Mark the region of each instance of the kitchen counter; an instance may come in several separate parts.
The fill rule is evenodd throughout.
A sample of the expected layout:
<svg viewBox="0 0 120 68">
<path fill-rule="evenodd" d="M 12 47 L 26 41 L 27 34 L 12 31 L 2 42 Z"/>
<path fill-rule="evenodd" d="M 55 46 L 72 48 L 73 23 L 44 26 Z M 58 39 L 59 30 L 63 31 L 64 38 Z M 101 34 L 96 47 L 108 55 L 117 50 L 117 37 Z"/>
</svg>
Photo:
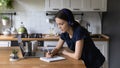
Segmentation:
<svg viewBox="0 0 120 68">
<path fill-rule="evenodd" d="M 22 38 L 23 41 L 30 41 L 34 40 L 43 41 L 58 41 L 59 37 L 57 36 L 45 36 L 41 38 Z M 18 39 L 14 36 L 16 35 L 3 36 L 5 35 L 0 35 L 0 41 L 16 41 Z"/>
<path fill-rule="evenodd" d="M 86 68 L 85 65 L 82 60 L 76 60 L 66 56 L 63 56 L 67 59 L 63 60 L 54 62 L 50 62 L 50 63 L 39 60 L 39 58 L 25 58 L 27 59 L 22 58 L 21 53 L 19 50 L 18 55 L 20 58 L 18 61 L 13 62 L 9 61 L 9 57 L 13 49 L 16 49 L 21 50 L 18 48 L 20 47 L 0 47 L 0 62 L 1 60 L 0 64 L 0 68 Z"/>
<path fill-rule="evenodd" d="M 90 35 L 93 41 L 109 41 L 109 36 L 102 34 L 92 34 Z"/>
<path fill-rule="evenodd" d="M 47 35 L 41 38 L 22 38 L 23 41 L 30 41 L 34 40 L 43 41 L 58 41 L 59 40 L 59 36 L 49 35 Z M 92 34 L 91 37 L 93 40 L 94 41 L 108 41 L 109 39 L 110 38 L 106 35 L 102 34 Z M 5 35 L 0 35 L 0 41 L 16 41 L 18 39 L 14 37 L 16 36 L 15 35 L 3 36 Z"/>
</svg>

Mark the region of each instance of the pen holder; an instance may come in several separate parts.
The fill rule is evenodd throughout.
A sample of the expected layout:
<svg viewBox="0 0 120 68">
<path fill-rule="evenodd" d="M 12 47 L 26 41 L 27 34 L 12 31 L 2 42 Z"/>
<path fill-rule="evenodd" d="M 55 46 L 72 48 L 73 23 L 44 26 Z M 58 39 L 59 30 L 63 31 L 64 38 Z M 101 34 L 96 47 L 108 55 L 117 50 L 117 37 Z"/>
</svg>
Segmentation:
<svg viewBox="0 0 120 68">
<path fill-rule="evenodd" d="M 37 51 L 38 43 L 37 41 L 31 41 L 32 51 L 32 52 L 36 52 Z"/>
<path fill-rule="evenodd" d="M 32 52 L 32 49 L 31 42 L 27 41 L 29 42 L 25 42 L 25 52 Z"/>
</svg>

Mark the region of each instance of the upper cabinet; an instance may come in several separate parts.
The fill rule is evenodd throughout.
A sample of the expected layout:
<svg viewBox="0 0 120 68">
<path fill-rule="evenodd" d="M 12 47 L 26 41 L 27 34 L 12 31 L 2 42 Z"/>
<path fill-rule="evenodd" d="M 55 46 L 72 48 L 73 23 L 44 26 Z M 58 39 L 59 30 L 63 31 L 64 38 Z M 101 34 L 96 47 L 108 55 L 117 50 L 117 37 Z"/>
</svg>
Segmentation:
<svg viewBox="0 0 120 68">
<path fill-rule="evenodd" d="M 90 9 L 87 11 L 103 11 L 101 12 L 107 11 L 107 0 L 85 0 L 88 7 L 86 8 Z M 89 8 L 89 6 L 90 6 L 90 7 Z"/>
<path fill-rule="evenodd" d="M 107 7 L 107 0 L 45 0 L 45 11 L 57 11 L 63 8 L 67 8 L 72 10 L 73 11 L 98 11 L 102 12 L 106 11 Z"/>
<path fill-rule="evenodd" d="M 61 0 L 45 0 L 45 10 L 48 11 L 57 11 L 61 9 L 62 7 L 63 9 L 63 1 Z"/>
<path fill-rule="evenodd" d="M 45 0 L 45 11 L 57 11 L 63 8 L 67 8 L 72 10 L 73 11 L 80 11 L 82 7 L 82 4 L 83 0 Z"/>
<path fill-rule="evenodd" d="M 84 8 L 83 4 L 83 0 L 68 0 L 70 1 L 69 4 L 70 4 L 69 9 L 71 9 L 73 11 L 82 11 L 83 7 Z"/>
</svg>

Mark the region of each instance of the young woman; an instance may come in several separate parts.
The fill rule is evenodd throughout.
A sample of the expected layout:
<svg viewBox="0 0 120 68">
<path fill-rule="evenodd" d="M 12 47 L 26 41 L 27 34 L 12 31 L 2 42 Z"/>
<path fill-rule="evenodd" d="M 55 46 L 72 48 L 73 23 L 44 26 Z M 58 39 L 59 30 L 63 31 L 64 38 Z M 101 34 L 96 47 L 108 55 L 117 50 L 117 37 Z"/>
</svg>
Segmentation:
<svg viewBox="0 0 120 68">
<path fill-rule="evenodd" d="M 66 55 L 74 59 L 78 59 L 76 60 L 82 59 L 84 61 L 87 68 L 98 68 L 102 65 L 105 60 L 104 56 L 101 53 L 97 47 L 96 49 L 95 43 L 94 45 L 93 41 L 90 36 L 88 31 L 77 22 L 76 22 L 72 13 L 69 9 L 65 9 L 65 8 L 61 10 L 56 14 L 55 19 L 56 22 L 58 26 L 62 32 L 60 36 L 60 38 L 56 47 L 55 46 L 55 50 L 54 48 L 51 53 L 47 53 L 46 56 L 47 57 L 51 57 L 58 53 L 59 50 L 62 49 L 62 54 Z M 65 42 L 66 42 L 68 46 L 68 49 L 66 49 L 62 48 L 62 47 L 64 43 Z"/>
</svg>

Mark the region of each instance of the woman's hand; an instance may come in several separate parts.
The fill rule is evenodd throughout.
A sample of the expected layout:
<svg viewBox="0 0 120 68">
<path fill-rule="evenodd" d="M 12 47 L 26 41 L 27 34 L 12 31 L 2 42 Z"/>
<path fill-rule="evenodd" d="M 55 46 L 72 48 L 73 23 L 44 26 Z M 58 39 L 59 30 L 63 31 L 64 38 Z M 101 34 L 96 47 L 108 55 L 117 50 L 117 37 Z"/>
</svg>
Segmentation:
<svg viewBox="0 0 120 68">
<path fill-rule="evenodd" d="M 53 56 L 53 54 L 49 52 L 47 52 L 45 56 L 48 58 L 54 57 Z"/>
<path fill-rule="evenodd" d="M 55 48 L 51 51 L 52 52 L 48 51 L 45 56 L 49 58 L 52 57 L 57 54 L 59 50 Z"/>
</svg>

